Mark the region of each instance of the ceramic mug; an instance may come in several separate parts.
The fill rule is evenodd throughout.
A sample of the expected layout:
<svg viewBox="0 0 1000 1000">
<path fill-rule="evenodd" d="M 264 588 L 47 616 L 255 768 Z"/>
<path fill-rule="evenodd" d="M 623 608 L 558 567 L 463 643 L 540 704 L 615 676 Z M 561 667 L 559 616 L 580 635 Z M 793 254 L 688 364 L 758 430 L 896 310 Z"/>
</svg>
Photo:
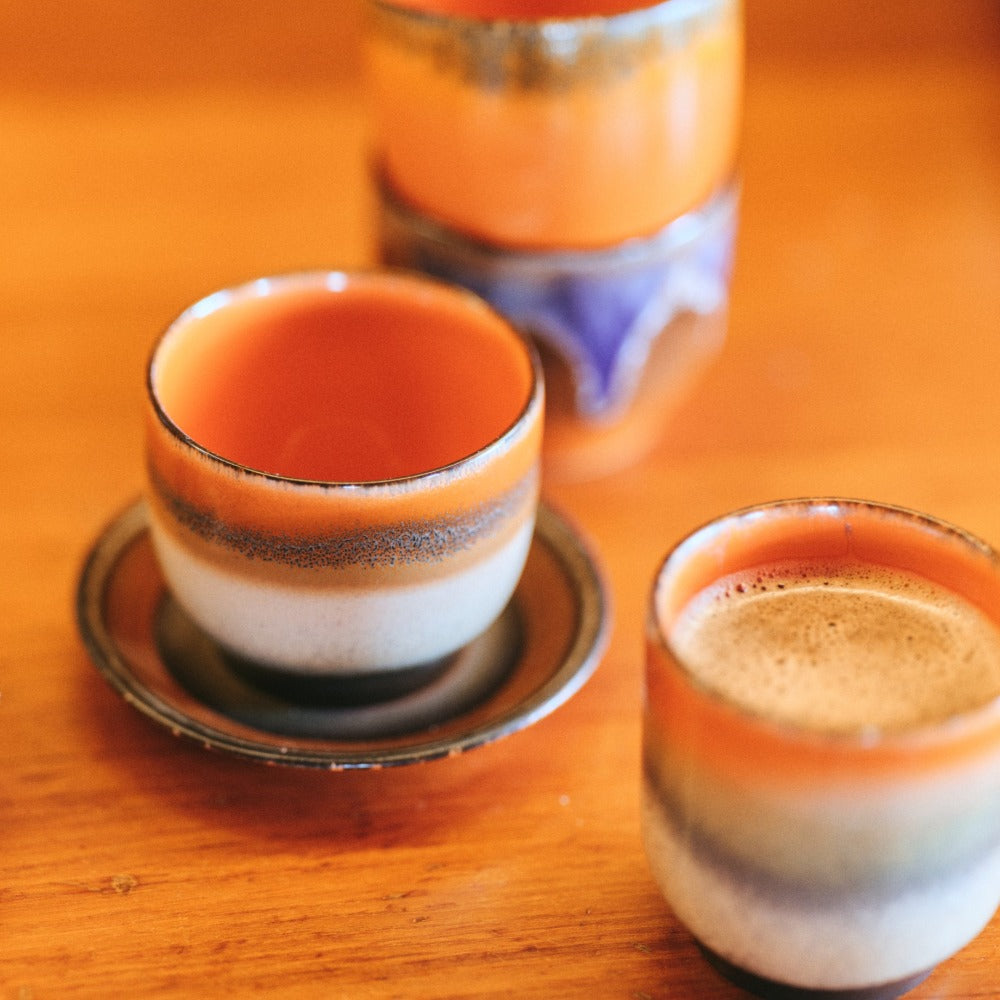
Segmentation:
<svg viewBox="0 0 1000 1000">
<path fill-rule="evenodd" d="M 660 442 L 668 421 L 717 355 L 725 337 L 738 196 L 737 161 L 743 85 L 743 9 L 736 0 L 370 0 L 368 71 L 374 178 L 380 209 L 381 260 L 465 286 L 487 300 L 537 340 L 548 386 L 544 457 L 547 477 L 576 480 L 610 475 L 642 458 Z"/>
<path fill-rule="evenodd" d="M 368 79 L 375 158 L 384 184 L 406 205 L 459 233 L 495 246 L 522 250 L 593 249 L 652 234 L 705 201 L 732 178 L 738 148 L 743 82 L 743 14 L 740 0 L 424 0 L 373 0 L 368 38 Z"/>
<path fill-rule="evenodd" d="M 823 498 L 764 505 L 723 517 L 690 535 L 672 551 L 657 576 L 649 619 L 644 729 L 643 834 L 650 866 L 670 906 L 718 969 L 762 997 L 890 998 L 905 992 L 979 933 L 1000 902 L 1000 559 L 986 544 L 934 518 L 887 505 Z"/>
<path fill-rule="evenodd" d="M 532 540 L 538 497 L 543 388 L 538 360 L 530 344 L 485 303 L 466 292 L 404 272 L 320 272 L 269 277 L 211 295 L 186 310 L 161 336 L 149 361 L 147 419 L 148 501 L 155 549 L 171 593 L 196 623 L 230 653 L 280 674 L 312 676 L 370 675 L 417 668 L 440 661 L 483 632 L 498 616 L 515 590 Z"/>
</svg>

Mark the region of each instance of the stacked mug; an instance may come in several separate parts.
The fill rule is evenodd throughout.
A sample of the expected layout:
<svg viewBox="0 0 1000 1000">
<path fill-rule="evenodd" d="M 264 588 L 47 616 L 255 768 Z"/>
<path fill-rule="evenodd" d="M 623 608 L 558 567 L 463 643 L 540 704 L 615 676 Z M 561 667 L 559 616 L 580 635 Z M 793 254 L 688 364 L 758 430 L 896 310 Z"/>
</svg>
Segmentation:
<svg viewBox="0 0 1000 1000">
<path fill-rule="evenodd" d="M 546 472 L 576 478 L 605 474 L 638 459 L 657 441 L 670 411 L 721 345 L 724 336 L 737 204 L 736 169 L 743 80 L 743 21 L 741 0 L 667 0 L 651 5 L 640 0 L 372 0 L 368 37 L 368 90 L 373 131 L 373 166 L 379 195 L 383 262 L 415 269 L 474 290 L 534 337 L 542 355 L 547 389 Z"/>
</svg>

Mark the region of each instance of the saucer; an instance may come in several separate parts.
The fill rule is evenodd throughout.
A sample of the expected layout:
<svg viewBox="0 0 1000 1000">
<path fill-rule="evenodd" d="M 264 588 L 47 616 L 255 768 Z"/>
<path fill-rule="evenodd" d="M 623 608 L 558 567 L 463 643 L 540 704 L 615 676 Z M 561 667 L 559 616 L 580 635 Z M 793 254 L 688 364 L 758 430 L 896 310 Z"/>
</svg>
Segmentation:
<svg viewBox="0 0 1000 1000">
<path fill-rule="evenodd" d="M 266 763 L 337 770 L 385 767 L 453 756 L 517 732 L 551 713 L 579 690 L 595 670 L 608 638 L 608 602 L 602 578 L 582 539 L 560 515 L 542 503 L 526 567 L 511 602 L 491 628 L 432 672 L 426 685 L 368 704 L 296 697 L 295 693 L 257 684 L 253 676 L 195 625 L 170 595 L 158 567 L 149 537 L 146 505 L 141 499 L 122 512 L 100 535 L 87 557 L 77 591 L 77 618 L 82 637 L 98 670 L 125 701 L 176 735 L 189 738 L 209 748 Z"/>
</svg>

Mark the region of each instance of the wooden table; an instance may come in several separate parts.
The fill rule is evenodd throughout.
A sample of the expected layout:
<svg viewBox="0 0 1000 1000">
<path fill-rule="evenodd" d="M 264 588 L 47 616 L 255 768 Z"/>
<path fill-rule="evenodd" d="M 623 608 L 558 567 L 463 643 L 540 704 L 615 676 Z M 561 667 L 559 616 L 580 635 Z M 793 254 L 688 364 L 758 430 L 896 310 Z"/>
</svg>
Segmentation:
<svg viewBox="0 0 1000 1000">
<path fill-rule="evenodd" d="M 366 171 L 364 113 L 358 97 L 358 8 L 354 2 L 175 3 L 39 5 L 10 0 L 0 14 L 0 333 L 3 339 L 0 620 L 0 993 L 3 1000 L 61 997 L 598 997 L 736 1000 L 740 993 L 711 974 L 654 889 L 639 846 L 637 798 L 642 615 L 652 570 L 667 547 L 695 524 L 738 505 L 789 495 L 832 493 L 883 499 L 932 511 L 1000 544 L 1000 20 L 990 0 L 889 5 L 750 0 L 743 212 L 728 347 L 650 460 L 610 481 L 547 488 L 547 495 L 583 528 L 600 554 L 616 606 L 611 645 L 591 683 L 570 703 L 531 729 L 457 759 L 379 772 L 331 774 L 253 766 L 174 738 L 126 706 L 94 671 L 76 631 L 72 604 L 82 556 L 106 521 L 141 489 L 142 366 L 154 335 L 179 308 L 208 290 L 266 272 L 371 261 L 373 199 Z M 1000 997 L 1000 919 L 911 995 L 916 1000 Z"/>
</svg>

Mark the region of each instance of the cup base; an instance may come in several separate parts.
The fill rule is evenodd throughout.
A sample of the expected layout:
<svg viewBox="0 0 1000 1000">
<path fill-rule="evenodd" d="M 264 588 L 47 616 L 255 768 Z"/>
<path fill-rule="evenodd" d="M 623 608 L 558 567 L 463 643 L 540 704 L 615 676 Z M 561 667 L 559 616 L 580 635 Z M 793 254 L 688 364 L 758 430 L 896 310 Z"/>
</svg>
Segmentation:
<svg viewBox="0 0 1000 1000">
<path fill-rule="evenodd" d="M 170 676 L 196 701 L 232 721 L 268 733 L 302 739 L 365 741 L 403 736 L 432 729 L 485 702 L 501 686 L 523 652 L 525 637 L 519 604 L 514 600 L 484 633 L 449 657 L 419 667 L 362 675 L 312 677 L 237 658 L 204 632 L 167 592 L 160 602 L 151 625 L 156 650 Z"/>
<path fill-rule="evenodd" d="M 337 674 L 310 674 L 277 668 L 251 660 L 228 651 L 223 654 L 230 669 L 258 690 L 287 700 L 293 703 L 350 707 L 379 704 L 409 695 L 431 683 L 448 669 L 455 657 L 449 656 L 410 667 L 383 671 Z"/>
<path fill-rule="evenodd" d="M 768 1000 L 894 1000 L 923 982 L 934 969 L 929 969 L 897 981 L 864 987 L 840 989 L 817 989 L 794 986 L 765 978 L 735 965 L 697 941 L 699 948 L 706 960 L 716 971 L 735 985 L 755 996 Z"/>
</svg>

